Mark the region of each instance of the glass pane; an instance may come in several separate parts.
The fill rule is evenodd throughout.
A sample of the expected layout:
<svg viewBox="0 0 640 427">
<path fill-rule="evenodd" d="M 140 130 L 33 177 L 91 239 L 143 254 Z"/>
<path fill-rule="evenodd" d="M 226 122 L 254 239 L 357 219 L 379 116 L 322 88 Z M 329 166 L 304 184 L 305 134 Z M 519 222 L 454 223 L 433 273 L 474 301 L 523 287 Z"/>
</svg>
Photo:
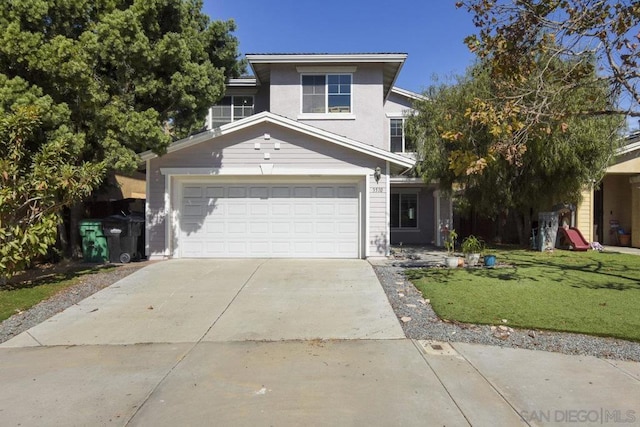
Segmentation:
<svg viewBox="0 0 640 427">
<path fill-rule="evenodd" d="M 224 124 L 231 123 L 231 104 L 227 105 L 215 105 L 211 107 L 212 125 L 214 127 L 218 127 Z"/>
<path fill-rule="evenodd" d="M 402 152 L 402 137 L 400 136 L 401 137 L 392 136 L 391 139 L 391 151 L 395 153 Z"/>
<path fill-rule="evenodd" d="M 304 95 L 303 93 L 303 113 L 325 113 L 325 98 L 323 94 L 318 95 L 314 94 Z"/>
<path fill-rule="evenodd" d="M 235 97 L 234 98 L 234 105 L 237 106 L 253 106 L 253 97 L 249 96 L 237 96 Z"/>
<path fill-rule="evenodd" d="M 400 218 L 400 194 L 391 194 L 390 201 L 390 228 L 399 228 L 400 224 L 399 218 Z"/>
<path fill-rule="evenodd" d="M 392 137 L 397 136 L 402 136 L 402 119 L 391 119 L 390 124 L 390 133 Z"/>
<path fill-rule="evenodd" d="M 245 108 L 241 106 L 239 107 L 234 107 L 234 120 L 238 120 L 242 118 L 246 117 L 250 114 L 246 114 L 245 112 Z"/>
<path fill-rule="evenodd" d="M 346 113 L 350 112 L 350 95 L 329 95 L 328 101 L 329 107 L 329 112 L 333 112 Z"/>
<path fill-rule="evenodd" d="M 308 75 L 302 76 L 303 92 L 303 107 L 302 109 L 303 113 L 325 113 L 325 76 L 321 75 Z"/>
<path fill-rule="evenodd" d="M 417 194 L 402 194 L 401 196 L 400 217 L 400 228 L 417 228 Z"/>
<path fill-rule="evenodd" d="M 405 135 L 405 146 L 404 151 L 407 152 L 416 152 L 416 147 L 415 143 L 412 139 Z"/>
<path fill-rule="evenodd" d="M 302 76 L 303 94 L 324 94 L 325 88 L 325 76 L 320 76 L 310 75 L 312 76 L 306 75 L 308 76 Z"/>
</svg>

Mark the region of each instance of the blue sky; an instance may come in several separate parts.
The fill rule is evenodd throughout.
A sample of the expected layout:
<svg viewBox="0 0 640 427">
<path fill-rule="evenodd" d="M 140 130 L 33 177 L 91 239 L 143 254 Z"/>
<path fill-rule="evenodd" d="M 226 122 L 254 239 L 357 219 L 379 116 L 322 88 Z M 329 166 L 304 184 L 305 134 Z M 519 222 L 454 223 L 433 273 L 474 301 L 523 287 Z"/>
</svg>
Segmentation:
<svg viewBox="0 0 640 427">
<path fill-rule="evenodd" d="M 456 9 L 453 0 L 412 0 L 392 2 L 349 0 L 328 0 L 315 4 L 302 0 L 280 0 L 273 2 L 262 0 L 204 0 L 204 12 L 214 20 L 234 19 L 237 25 L 236 36 L 240 41 L 240 53 L 312 53 L 403 52 L 409 55 L 395 86 L 420 93 L 434 81 L 433 76 L 444 78 L 453 74 L 462 74 L 475 58 L 463 43 L 463 38 L 475 31 L 470 14 L 463 9 Z"/>
</svg>

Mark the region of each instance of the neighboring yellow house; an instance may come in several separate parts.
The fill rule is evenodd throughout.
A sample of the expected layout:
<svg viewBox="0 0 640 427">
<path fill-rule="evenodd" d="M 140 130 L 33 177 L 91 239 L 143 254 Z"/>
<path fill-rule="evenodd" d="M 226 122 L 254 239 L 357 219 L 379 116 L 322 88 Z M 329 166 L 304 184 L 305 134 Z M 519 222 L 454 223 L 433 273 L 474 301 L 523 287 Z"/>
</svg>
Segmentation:
<svg viewBox="0 0 640 427">
<path fill-rule="evenodd" d="M 626 138 L 626 143 L 616 154 L 615 163 L 608 168 L 599 188 L 588 188 L 583 193 L 583 199 L 576 212 L 576 225 L 588 241 L 597 241 L 605 245 L 616 245 L 640 247 L 640 131 L 636 131 Z M 624 229 L 624 236 L 616 230 Z"/>
</svg>

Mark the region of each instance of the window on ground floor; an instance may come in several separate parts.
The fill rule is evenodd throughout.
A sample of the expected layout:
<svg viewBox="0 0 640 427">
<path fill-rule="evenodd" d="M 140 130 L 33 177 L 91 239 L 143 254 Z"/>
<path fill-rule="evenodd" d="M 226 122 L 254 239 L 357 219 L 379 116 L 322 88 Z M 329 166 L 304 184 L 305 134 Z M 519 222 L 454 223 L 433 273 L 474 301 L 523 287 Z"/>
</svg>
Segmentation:
<svg viewBox="0 0 640 427">
<path fill-rule="evenodd" d="M 418 222 L 417 223 L 418 209 L 417 194 L 411 193 L 393 194 L 392 192 L 390 203 L 390 224 L 391 228 L 417 228 Z"/>
</svg>

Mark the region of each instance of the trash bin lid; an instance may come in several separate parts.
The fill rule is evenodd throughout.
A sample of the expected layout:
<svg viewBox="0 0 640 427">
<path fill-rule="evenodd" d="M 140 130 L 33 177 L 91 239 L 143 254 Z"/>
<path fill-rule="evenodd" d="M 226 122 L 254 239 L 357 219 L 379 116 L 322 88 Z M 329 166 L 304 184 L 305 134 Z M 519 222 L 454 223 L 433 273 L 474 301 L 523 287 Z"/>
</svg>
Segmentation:
<svg viewBox="0 0 640 427">
<path fill-rule="evenodd" d="M 102 220 L 98 219 L 85 219 L 79 221 L 79 231 L 81 236 L 84 237 L 90 233 L 91 233 L 97 236 L 103 236 L 102 224 Z"/>
</svg>

